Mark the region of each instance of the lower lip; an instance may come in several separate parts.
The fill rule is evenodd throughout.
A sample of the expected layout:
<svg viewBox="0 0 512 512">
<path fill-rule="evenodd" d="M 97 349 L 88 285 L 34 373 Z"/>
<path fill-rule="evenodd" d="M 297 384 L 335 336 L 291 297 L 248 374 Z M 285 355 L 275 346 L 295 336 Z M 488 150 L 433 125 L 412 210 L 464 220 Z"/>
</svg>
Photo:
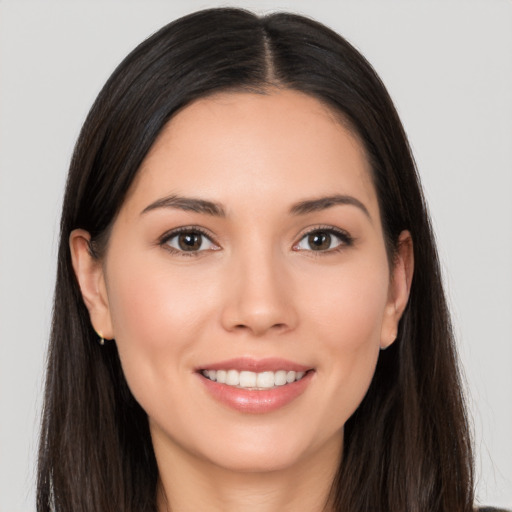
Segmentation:
<svg viewBox="0 0 512 512">
<path fill-rule="evenodd" d="M 198 374 L 210 394 L 218 401 L 240 412 L 256 414 L 267 413 L 278 410 L 291 402 L 300 396 L 306 389 L 312 379 L 314 371 L 308 371 L 305 376 L 301 379 L 292 383 L 276 387 L 266 390 L 252 390 L 235 387 L 213 381 L 205 377 L 201 373 Z"/>
</svg>

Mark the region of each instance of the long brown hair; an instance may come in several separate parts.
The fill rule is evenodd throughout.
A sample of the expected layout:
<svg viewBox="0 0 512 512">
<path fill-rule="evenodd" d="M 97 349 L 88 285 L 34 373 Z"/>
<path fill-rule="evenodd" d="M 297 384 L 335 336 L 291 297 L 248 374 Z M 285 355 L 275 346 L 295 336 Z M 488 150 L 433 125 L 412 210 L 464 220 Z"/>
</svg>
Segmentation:
<svg viewBox="0 0 512 512">
<path fill-rule="evenodd" d="M 472 510 L 473 490 L 471 447 L 450 321 L 442 285 L 437 254 L 426 207 L 406 136 L 388 93 L 369 63 L 347 41 L 321 24 L 297 15 L 279 13 L 261 17 L 240 9 L 212 9 L 191 14 L 168 25 L 138 46 L 116 69 L 100 93 L 83 126 L 71 161 L 62 214 L 58 267 L 39 456 L 37 510 L 41 512 L 154 511 L 158 473 L 145 412 L 134 399 L 126 383 L 114 343 L 100 348 L 72 269 L 68 240 L 71 230 L 82 227 L 91 234 L 93 247 L 102 247 L 142 161 L 163 127 L 179 109 L 199 98 L 215 92 L 230 90 L 266 91 L 270 86 L 302 91 L 327 104 L 345 120 L 363 143 L 371 165 L 389 254 L 392 258 L 401 230 L 410 230 L 414 243 L 415 270 L 409 303 L 400 323 L 397 341 L 380 355 L 373 381 L 362 403 L 345 425 L 344 454 L 331 492 L 337 510 L 355 512 L 468 512 Z"/>
</svg>

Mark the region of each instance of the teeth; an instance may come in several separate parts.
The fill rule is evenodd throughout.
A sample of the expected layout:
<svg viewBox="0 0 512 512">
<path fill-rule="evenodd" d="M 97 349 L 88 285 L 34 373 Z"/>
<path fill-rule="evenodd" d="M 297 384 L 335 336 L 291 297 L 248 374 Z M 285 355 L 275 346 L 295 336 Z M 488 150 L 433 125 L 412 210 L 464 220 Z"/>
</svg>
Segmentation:
<svg viewBox="0 0 512 512">
<path fill-rule="evenodd" d="M 304 378 L 305 372 L 300 372 L 280 370 L 276 372 L 268 371 L 257 373 L 249 371 L 243 371 L 239 372 L 233 369 L 228 370 L 203 370 L 202 375 L 211 380 L 220 383 L 236 387 L 248 389 L 268 389 L 288 384 Z"/>
<path fill-rule="evenodd" d="M 245 388 L 254 388 L 256 387 L 257 379 L 257 374 L 253 372 L 249 371 L 241 371 L 240 373 L 239 386 Z"/>
<path fill-rule="evenodd" d="M 274 377 L 276 386 L 281 386 L 287 383 L 287 372 L 285 371 L 277 371 Z"/>
<path fill-rule="evenodd" d="M 258 373 L 257 376 L 257 383 L 256 387 L 258 388 L 262 388 L 266 389 L 274 387 L 275 383 L 275 376 L 274 372 L 268 371 L 266 372 Z"/>
<path fill-rule="evenodd" d="M 226 380 L 226 384 L 233 386 L 238 386 L 240 381 L 240 375 L 238 371 L 234 370 L 229 370 L 228 372 L 227 370 Z"/>
</svg>

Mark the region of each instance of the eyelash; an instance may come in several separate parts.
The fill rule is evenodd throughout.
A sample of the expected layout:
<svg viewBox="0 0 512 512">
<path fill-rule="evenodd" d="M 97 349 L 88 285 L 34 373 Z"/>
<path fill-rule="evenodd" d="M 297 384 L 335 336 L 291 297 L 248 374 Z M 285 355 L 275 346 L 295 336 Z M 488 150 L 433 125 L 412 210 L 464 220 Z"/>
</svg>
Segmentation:
<svg viewBox="0 0 512 512">
<path fill-rule="evenodd" d="M 174 229 L 163 234 L 158 241 L 158 244 L 170 252 L 177 255 L 187 257 L 196 257 L 206 251 L 187 251 L 179 250 L 169 245 L 169 241 L 183 233 L 197 234 L 201 235 L 210 241 L 214 245 L 218 246 L 213 240 L 211 234 L 199 226 L 186 226 Z"/>
<path fill-rule="evenodd" d="M 316 226 L 301 234 L 299 241 L 292 247 L 298 251 L 303 251 L 303 249 L 297 249 L 298 245 L 307 237 L 313 234 L 318 233 L 333 235 L 340 240 L 340 244 L 335 247 L 336 248 L 325 250 L 320 250 L 316 251 L 311 249 L 306 251 L 312 256 L 316 257 L 329 255 L 338 253 L 354 245 L 355 239 L 349 233 L 344 230 L 330 226 Z"/>
<path fill-rule="evenodd" d="M 324 255 L 337 253 L 353 245 L 355 240 L 348 232 L 331 226 L 316 226 L 301 234 L 298 242 L 293 245 L 292 249 L 298 252 L 306 251 L 316 257 Z M 158 244 L 174 254 L 186 257 L 196 257 L 207 251 L 206 250 L 190 251 L 179 250 L 169 245 L 169 241 L 183 233 L 198 234 L 205 237 L 214 245 L 220 248 L 213 239 L 210 233 L 198 226 L 186 226 L 174 229 L 163 234 L 158 240 Z M 320 233 L 333 235 L 340 240 L 340 244 L 333 249 L 321 250 L 316 251 L 312 249 L 307 250 L 298 248 L 298 245 L 307 237 L 315 233 Z"/>
</svg>

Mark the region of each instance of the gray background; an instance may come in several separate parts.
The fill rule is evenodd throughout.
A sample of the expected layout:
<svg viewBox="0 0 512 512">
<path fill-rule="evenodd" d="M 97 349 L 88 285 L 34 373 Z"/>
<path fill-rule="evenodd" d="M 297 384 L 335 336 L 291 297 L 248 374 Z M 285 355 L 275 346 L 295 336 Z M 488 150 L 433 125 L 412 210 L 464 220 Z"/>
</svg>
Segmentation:
<svg viewBox="0 0 512 512">
<path fill-rule="evenodd" d="M 502 0 L 272 1 L 256 0 L 236 3 L 260 12 L 282 9 L 305 13 L 331 26 L 355 44 L 375 66 L 392 95 L 410 137 L 433 216 L 465 374 L 476 443 L 479 500 L 490 505 L 512 506 L 512 33 L 512 2 Z M 34 510 L 34 478 L 44 362 L 49 327 L 55 268 L 58 218 L 66 172 L 72 148 L 82 122 L 97 92 L 118 62 L 141 40 L 173 18 L 199 8 L 220 4 L 207 1 L 37 1 L 0 1 L 0 512 L 23 512 Z"/>
</svg>

